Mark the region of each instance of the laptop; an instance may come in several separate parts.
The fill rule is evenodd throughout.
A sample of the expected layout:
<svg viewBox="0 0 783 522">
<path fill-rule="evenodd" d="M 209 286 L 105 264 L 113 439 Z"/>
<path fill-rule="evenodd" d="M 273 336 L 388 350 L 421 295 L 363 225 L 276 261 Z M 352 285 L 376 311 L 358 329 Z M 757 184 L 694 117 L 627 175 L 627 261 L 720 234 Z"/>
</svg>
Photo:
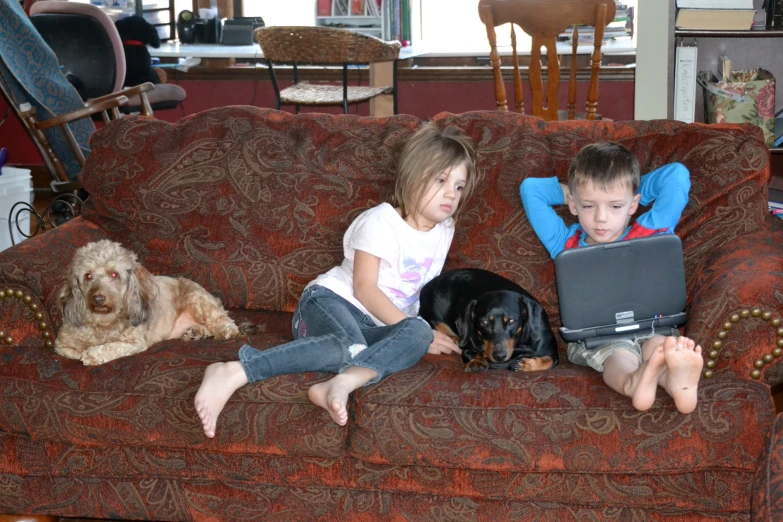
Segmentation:
<svg viewBox="0 0 783 522">
<path fill-rule="evenodd" d="M 616 339 L 648 334 L 654 332 L 669 335 L 672 329 L 686 324 L 686 293 L 682 245 L 680 239 L 674 234 L 659 235 L 564 250 L 555 257 L 555 271 L 562 326 L 559 333 L 567 342 L 584 341 L 589 350 Z"/>
</svg>

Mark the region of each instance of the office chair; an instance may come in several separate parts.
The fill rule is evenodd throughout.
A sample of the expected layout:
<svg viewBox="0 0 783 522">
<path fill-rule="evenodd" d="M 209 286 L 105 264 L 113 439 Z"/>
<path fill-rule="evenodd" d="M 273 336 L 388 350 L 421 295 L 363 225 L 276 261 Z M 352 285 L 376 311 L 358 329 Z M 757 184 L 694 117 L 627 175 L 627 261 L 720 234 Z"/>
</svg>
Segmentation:
<svg viewBox="0 0 783 522">
<path fill-rule="evenodd" d="M 119 32 L 107 14 L 97 6 L 76 2 L 47 0 L 35 2 L 30 9 L 30 19 L 37 30 L 56 55 L 66 77 L 73 83 L 83 100 L 87 101 L 123 90 L 126 72 L 126 58 Z M 153 111 L 174 108 L 186 98 L 185 90 L 178 85 L 161 83 L 152 87 L 146 86 L 133 92 L 127 91 L 128 104 L 122 108 L 122 112 L 139 112 L 145 115 L 152 115 Z"/>
<path fill-rule="evenodd" d="M 377 38 L 344 29 L 321 27 L 294 27 L 276 26 L 258 28 L 254 35 L 260 45 L 266 61 L 276 97 L 277 110 L 283 105 L 294 105 L 297 114 L 301 106 L 342 106 L 346 115 L 350 104 L 368 102 L 374 97 L 387 94 L 393 94 L 394 114 L 397 114 L 397 84 L 396 63 L 402 45 L 398 42 L 386 42 Z M 394 61 L 393 86 L 353 86 L 348 84 L 348 66 L 364 64 Z M 343 65 L 342 86 L 313 84 L 299 80 L 299 66 L 303 64 L 324 65 Z M 293 85 L 281 91 L 274 69 L 275 64 L 293 64 Z"/>
<path fill-rule="evenodd" d="M 485 25 L 490 47 L 490 59 L 493 70 L 495 93 L 498 110 L 508 111 L 505 86 L 501 70 L 501 62 L 496 45 L 495 26 L 511 23 L 511 37 L 514 74 L 513 79 L 516 111 L 524 113 L 522 86 L 516 47 L 515 24 L 532 37 L 532 43 L 529 70 L 529 83 L 532 94 L 532 114 L 548 121 L 570 119 L 602 119 L 597 112 L 598 94 L 598 77 L 601 60 L 601 47 L 605 26 L 613 21 L 616 10 L 615 0 L 583 0 L 576 2 L 569 0 L 480 0 L 478 8 L 480 18 Z M 576 94 L 576 65 L 578 37 L 577 24 L 594 26 L 594 38 L 590 79 L 587 96 L 586 113 L 578 115 L 575 110 Z M 560 111 L 557 97 L 560 81 L 560 67 L 557 55 L 556 38 L 573 23 L 574 31 L 567 111 Z M 540 60 L 542 46 L 546 47 L 547 71 L 546 108 L 544 104 L 545 89 L 543 85 Z"/>
</svg>

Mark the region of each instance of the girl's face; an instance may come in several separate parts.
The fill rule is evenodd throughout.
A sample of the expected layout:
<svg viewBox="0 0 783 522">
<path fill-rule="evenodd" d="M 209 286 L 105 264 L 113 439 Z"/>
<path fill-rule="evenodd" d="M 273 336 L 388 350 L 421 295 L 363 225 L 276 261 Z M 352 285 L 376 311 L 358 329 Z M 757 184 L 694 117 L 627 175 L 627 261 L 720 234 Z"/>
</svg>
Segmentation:
<svg viewBox="0 0 783 522">
<path fill-rule="evenodd" d="M 463 189 L 467 182 L 467 168 L 465 164 L 460 164 L 438 174 L 419 202 L 415 212 L 406 217 L 406 222 L 414 228 L 421 231 L 427 231 L 431 229 L 437 224 L 453 216 L 457 210 L 462 194 Z"/>
</svg>

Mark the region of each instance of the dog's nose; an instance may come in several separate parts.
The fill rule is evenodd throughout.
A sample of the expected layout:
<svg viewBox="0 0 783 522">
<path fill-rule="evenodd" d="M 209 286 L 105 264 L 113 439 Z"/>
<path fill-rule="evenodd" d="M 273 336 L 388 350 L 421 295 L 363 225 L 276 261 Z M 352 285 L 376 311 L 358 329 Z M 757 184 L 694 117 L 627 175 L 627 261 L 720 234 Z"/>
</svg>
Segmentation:
<svg viewBox="0 0 783 522">
<path fill-rule="evenodd" d="M 105 296 L 101 295 L 96 295 L 92 297 L 92 303 L 98 306 L 102 306 L 105 302 L 106 300 Z"/>
</svg>

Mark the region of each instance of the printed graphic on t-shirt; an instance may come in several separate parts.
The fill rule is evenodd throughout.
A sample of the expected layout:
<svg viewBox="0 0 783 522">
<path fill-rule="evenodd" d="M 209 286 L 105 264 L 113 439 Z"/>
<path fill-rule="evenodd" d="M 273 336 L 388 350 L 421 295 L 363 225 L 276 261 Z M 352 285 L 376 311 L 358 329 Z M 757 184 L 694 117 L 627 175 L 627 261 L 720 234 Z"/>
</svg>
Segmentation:
<svg viewBox="0 0 783 522">
<path fill-rule="evenodd" d="M 414 258 L 406 258 L 402 260 L 403 271 L 401 272 L 402 286 L 405 290 L 389 288 L 389 290 L 395 298 L 395 304 L 404 309 L 418 301 L 418 293 L 422 286 L 426 283 L 425 279 L 431 268 L 433 263 L 433 258 L 425 258 L 423 262 L 420 262 Z"/>
</svg>

